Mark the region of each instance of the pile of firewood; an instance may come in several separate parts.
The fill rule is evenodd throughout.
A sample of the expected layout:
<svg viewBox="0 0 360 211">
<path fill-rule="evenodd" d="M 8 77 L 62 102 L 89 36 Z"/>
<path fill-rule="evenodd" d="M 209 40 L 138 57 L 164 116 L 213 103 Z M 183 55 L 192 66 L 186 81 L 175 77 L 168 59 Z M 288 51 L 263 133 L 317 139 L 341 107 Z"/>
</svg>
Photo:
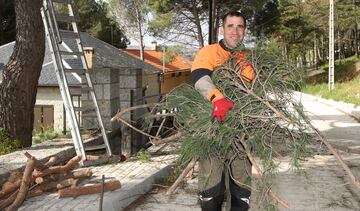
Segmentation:
<svg viewBox="0 0 360 211">
<path fill-rule="evenodd" d="M 57 161 L 56 157 L 52 157 L 45 163 L 39 161 L 27 152 L 23 154 L 28 158 L 24 172 L 16 171 L 11 172 L 9 177 L 0 190 L 0 210 L 17 210 L 26 198 L 37 196 L 49 191 L 58 190 L 59 198 L 68 197 L 75 197 L 88 194 L 97 193 L 102 193 L 100 197 L 103 197 L 103 192 L 117 189 L 121 187 L 119 180 L 113 180 L 108 182 L 104 182 L 104 175 L 103 178 L 102 183 L 92 185 L 76 187 L 81 180 L 92 177 L 92 172 L 90 168 L 82 169 L 75 171 L 71 171 L 76 168 L 81 160 L 81 156 L 76 156 L 68 161 L 65 165 L 59 166 L 54 166 Z"/>
</svg>

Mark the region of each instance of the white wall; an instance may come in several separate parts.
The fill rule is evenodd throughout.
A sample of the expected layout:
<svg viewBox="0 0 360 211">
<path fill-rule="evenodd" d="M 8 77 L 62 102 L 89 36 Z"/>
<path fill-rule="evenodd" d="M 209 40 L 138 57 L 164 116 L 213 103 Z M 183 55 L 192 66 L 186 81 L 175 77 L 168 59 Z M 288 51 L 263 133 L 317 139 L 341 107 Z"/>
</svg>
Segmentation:
<svg viewBox="0 0 360 211">
<path fill-rule="evenodd" d="M 36 101 L 36 105 L 53 105 L 54 107 L 54 130 L 58 131 L 62 131 L 63 129 L 63 122 L 64 114 L 63 105 L 63 101 L 58 87 L 38 87 L 37 92 Z M 69 125 L 67 122 L 67 130 L 69 129 Z M 79 90 L 75 90 L 76 93 L 79 93 Z M 77 101 L 75 101 L 74 104 L 77 105 Z"/>
</svg>

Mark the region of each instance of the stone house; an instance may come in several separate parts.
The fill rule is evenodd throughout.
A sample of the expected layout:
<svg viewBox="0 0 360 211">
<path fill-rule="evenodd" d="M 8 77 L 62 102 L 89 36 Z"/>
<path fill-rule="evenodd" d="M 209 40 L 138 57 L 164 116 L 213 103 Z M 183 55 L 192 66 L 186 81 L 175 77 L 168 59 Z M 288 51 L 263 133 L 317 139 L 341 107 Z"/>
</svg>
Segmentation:
<svg viewBox="0 0 360 211">
<path fill-rule="evenodd" d="M 94 83 L 95 91 L 106 128 L 110 130 L 117 129 L 119 125 L 110 124 L 110 118 L 120 110 L 134 104 L 142 104 L 145 96 L 154 96 L 149 101 L 158 101 L 160 92 L 160 80 L 161 70 L 157 67 L 133 57 L 102 41 L 86 33 L 80 33 L 88 66 L 92 68 L 90 74 Z M 53 127 L 56 131 L 62 131 L 67 130 L 66 117 L 61 96 L 59 89 L 54 67 L 48 47 L 46 47 L 46 51 L 38 86 L 35 110 L 35 120 L 34 129 L 38 129 L 41 126 Z M 87 98 L 81 91 L 81 77 L 75 73 L 71 73 L 68 77 L 68 82 L 74 102 L 74 106 L 87 103 Z M 4 66 L 8 61 L 12 53 L 15 42 L 11 42 L 0 47 L 0 81 L 2 77 L 2 70 Z M 93 116 L 79 115 L 82 125 L 87 128 L 92 127 Z M 62 50 L 71 51 L 75 51 L 75 44 L 65 40 L 62 44 Z M 65 66 L 76 68 L 77 62 L 70 59 L 63 61 Z"/>
</svg>

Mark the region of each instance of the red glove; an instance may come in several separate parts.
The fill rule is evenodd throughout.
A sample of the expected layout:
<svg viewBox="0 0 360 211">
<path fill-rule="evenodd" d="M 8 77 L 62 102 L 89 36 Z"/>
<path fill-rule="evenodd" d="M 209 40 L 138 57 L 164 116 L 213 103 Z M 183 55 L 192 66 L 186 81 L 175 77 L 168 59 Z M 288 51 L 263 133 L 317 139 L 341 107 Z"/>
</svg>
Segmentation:
<svg viewBox="0 0 360 211">
<path fill-rule="evenodd" d="M 216 117 L 219 123 L 222 124 L 225 118 L 228 113 L 228 111 L 234 108 L 234 104 L 226 98 L 222 98 L 218 100 L 217 100 L 213 103 L 214 105 L 213 113 L 212 114 L 212 120 L 213 122 L 215 117 Z"/>
</svg>

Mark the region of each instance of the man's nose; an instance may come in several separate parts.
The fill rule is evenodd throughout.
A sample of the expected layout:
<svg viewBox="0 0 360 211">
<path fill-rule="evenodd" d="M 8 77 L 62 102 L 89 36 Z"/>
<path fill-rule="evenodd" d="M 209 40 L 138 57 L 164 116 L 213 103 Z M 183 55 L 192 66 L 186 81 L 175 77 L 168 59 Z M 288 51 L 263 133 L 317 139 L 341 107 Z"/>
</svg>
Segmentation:
<svg viewBox="0 0 360 211">
<path fill-rule="evenodd" d="M 239 34 L 239 30 L 238 30 L 235 28 L 231 28 L 230 31 L 231 34 L 234 35 L 238 35 Z"/>
</svg>

